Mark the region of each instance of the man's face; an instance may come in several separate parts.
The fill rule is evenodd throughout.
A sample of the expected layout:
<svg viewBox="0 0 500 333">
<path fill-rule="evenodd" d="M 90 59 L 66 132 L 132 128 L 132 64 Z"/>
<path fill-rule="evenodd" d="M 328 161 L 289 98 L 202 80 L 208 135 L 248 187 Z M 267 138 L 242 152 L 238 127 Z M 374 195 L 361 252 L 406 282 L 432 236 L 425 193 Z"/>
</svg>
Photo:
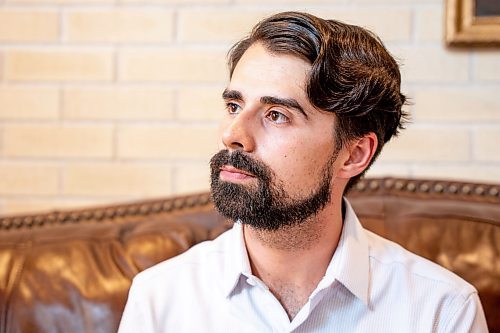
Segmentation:
<svg viewBox="0 0 500 333">
<path fill-rule="evenodd" d="M 335 163 L 337 152 L 334 140 L 334 115 L 316 110 L 309 102 L 305 91 L 307 75 L 311 67 L 308 62 L 292 55 L 272 55 L 261 44 L 255 43 L 245 52 L 235 69 L 230 82 L 223 95 L 227 108 L 227 114 L 222 125 L 222 141 L 226 149 L 212 157 L 212 194 L 216 206 L 223 215 L 263 229 L 274 230 L 286 225 L 297 224 L 318 212 L 329 202 L 336 167 Z"/>
</svg>

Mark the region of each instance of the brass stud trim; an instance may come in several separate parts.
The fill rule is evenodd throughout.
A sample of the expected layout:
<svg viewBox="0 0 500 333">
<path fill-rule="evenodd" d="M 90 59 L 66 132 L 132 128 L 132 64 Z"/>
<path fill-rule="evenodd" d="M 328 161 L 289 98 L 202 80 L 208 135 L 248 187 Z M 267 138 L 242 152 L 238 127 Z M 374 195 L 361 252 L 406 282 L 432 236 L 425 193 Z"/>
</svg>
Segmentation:
<svg viewBox="0 0 500 333">
<path fill-rule="evenodd" d="M 495 187 L 491 187 L 493 188 L 490 188 L 488 192 L 490 194 L 488 195 L 495 196 L 496 196 L 500 194 L 500 191 Z"/>
<path fill-rule="evenodd" d="M 430 188 L 429 184 L 425 183 L 421 183 L 423 184 L 420 184 L 419 189 L 419 191 L 423 192 L 427 192 L 431 189 Z"/>
<path fill-rule="evenodd" d="M 211 201 L 211 196 L 207 193 L 204 194 L 175 198 L 141 204 L 124 205 L 110 208 L 96 209 L 72 212 L 55 212 L 44 215 L 36 216 L 12 217 L 0 218 L 0 229 L 25 228 L 30 228 L 53 224 L 78 223 L 95 220 L 112 219 L 119 217 L 133 216 L 139 214 L 143 215 L 162 212 L 167 212 L 179 209 L 185 209 L 202 205 L 208 205 Z M 357 183 L 353 190 L 358 192 L 383 190 L 417 192 L 428 193 L 432 191 L 434 193 L 445 193 L 448 195 L 487 196 L 495 199 L 500 198 L 500 186 L 496 185 L 467 184 L 458 182 L 454 183 L 426 181 L 422 182 L 412 180 L 392 178 L 387 178 L 383 179 L 364 179 Z"/>
<path fill-rule="evenodd" d="M 472 189 L 469 185 L 465 185 L 461 188 L 461 192 L 464 194 L 467 194 L 465 195 L 471 194 L 472 190 Z"/>
<path fill-rule="evenodd" d="M 396 181 L 394 185 L 394 187 L 396 190 L 400 190 L 404 188 L 405 184 L 403 181 L 399 180 L 400 181 Z"/>
<path fill-rule="evenodd" d="M 444 190 L 444 186 L 440 183 L 438 183 L 434 185 L 434 191 L 438 193 L 442 193 Z"/>
<path fill-rule="evenodd" d="M 380 185 L 378 181 L 376 180 L 371 180 L 369 184 L 369 188 L 372 190 L 376 190 L 380 188 Z"/>
<path fill-rule="evenodd" d="M 411 192 L 414 192 L 415 191 L 417 187 L 415 183 L 414 182 L 410 182 L 406 185 L 406 189 Z"/>
</svg>

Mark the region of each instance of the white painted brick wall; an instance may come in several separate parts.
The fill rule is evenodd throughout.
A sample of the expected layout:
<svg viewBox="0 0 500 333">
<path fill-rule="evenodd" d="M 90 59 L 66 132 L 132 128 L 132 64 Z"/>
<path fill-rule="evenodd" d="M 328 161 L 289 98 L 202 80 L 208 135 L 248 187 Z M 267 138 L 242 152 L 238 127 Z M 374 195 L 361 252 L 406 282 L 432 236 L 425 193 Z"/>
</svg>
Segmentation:
<svg viewBox="0 0 500 333">
<path fill-rule="evenodd" d="M 220 96 L 227 79 L 225 56 L 230 45 L 247 33 L 257 20 L 271 13 L 286 10 L 302 10 L 364 26 L 377 32 L 402 65 L 403 85 L 413 104 L 410 108 L 413 120 L 407 131 L 388 145 L 369 173 L 374 176 L 391 176 L 437 177 L 500 183 L 500 52 L 496 50 L 450 50 L 443 47 L 444 3 L 440 0 L 39 0 L 0 0 L 0 215 L 110 202 L 204 190 L 208 188 L 208 159 L 219 148 L 218 123 L 224 109 Z"/>
</svg>

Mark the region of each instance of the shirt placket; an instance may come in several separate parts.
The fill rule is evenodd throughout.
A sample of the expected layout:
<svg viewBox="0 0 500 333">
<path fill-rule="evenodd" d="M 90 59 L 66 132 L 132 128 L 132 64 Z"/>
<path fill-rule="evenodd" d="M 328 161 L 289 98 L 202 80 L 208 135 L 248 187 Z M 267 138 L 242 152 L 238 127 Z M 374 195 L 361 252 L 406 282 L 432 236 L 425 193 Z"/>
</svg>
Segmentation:
<svg viewBox="0 0 500 333">
<path fill-rule="evenodd" d="M 257 292 L 253 295 L 259 298 L 259 300 L 267 311 L 263 311 L 265 318 L 263 318 L 269 325 L 272 329 L 272 333 L 282 333 L 289 332 L 290 325 L 290 321 L 287 314 L 285 310 L 281 304 L 268 288 L 263 281 L 254 276 L 252 276 L 247 279 L 247 283 L 257 289 Z"/>
</svg>

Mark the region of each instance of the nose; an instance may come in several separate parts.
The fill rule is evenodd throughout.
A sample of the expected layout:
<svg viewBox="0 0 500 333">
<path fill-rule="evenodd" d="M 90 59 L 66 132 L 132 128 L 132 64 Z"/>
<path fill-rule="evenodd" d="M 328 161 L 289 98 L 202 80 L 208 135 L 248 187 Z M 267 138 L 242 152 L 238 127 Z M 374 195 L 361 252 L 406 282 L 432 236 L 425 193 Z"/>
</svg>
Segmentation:
<svg viewBox="0 0 500 333">
<path fill-rule="evenodd" d="M 254 134 L 251 116 L 247 112 L 242 112 L 234 116 L 230 117 L 224 122 L 222 132 L 222 141 L 225 147 L 230 150 L 241 150 L 245 152 L 252 152 L 255 148 L 255 143 Z"/>
</svg>

